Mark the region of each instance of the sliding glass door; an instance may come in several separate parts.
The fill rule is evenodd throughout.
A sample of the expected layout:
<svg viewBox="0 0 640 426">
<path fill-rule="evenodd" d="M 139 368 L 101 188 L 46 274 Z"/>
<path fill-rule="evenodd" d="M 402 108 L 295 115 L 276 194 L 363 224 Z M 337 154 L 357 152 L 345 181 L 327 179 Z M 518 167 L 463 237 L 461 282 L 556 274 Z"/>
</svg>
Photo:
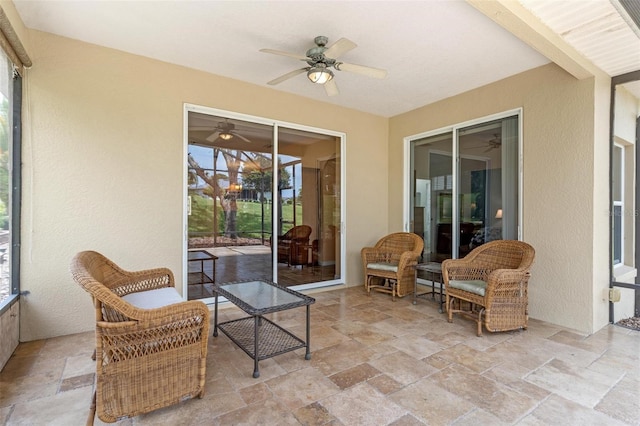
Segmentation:
<svg viewBox="0 0 640 426">
<path fill-rule="evenodd" d="M 342 162 L 342 136 L 301 128 L 199 107 L 186 106 L 186 118 L 188 131 L 186 189 L 186 259 L 188 300 L 213 298 L 213 283 L 252 280 L 270 280 L 282 285 L 300 289 L 341 282 L 342 273 L 340 224 L 342 220 L 341 202 Z"/>
<path fill-rule="evenodd" d="M 425 245 L 422 262 L 441 262 L 447 258 L 462 258 L 477 246 L 496 239 L 518 239 L 519 209 L 519 147 L 518 114 L 498 119 L 458 126 L 433 134 L 415 138 L 409 141 L 409 162 L 411 172 L 408 215 L 408 229 L 424 238 Z"/>
<path fill-rule="evenodd" d="M 610 234 L 611 238 L 610 255 L 611 281 L 609 297 L 610 307 L 610 322 L 633 329 L 638 329 L 638 318 L 640 318 L 640 278 L 637 272 L 640 256 L 638 245 L 640 241 L 640 227 L 638 227 L 638 199 L 640 195 L 640 185 L 638 185 L 638 163 L 640 152 L 637 147 L 640 140 L 640 70 L 612 78 L 611 152 L 610 189 Z"/>
<path fill-rule="evenodd" d="M 340 245 L 341 201 L 341 138 L 335 136 L 283 127 L 278 127 L 278 207 L 276 234 L 278 234 L 276 276 L 277 282 L 287 286 L 311 282 L 324 282 L 339 279 L 341 275 L 341 250 Z"/>
</svg>

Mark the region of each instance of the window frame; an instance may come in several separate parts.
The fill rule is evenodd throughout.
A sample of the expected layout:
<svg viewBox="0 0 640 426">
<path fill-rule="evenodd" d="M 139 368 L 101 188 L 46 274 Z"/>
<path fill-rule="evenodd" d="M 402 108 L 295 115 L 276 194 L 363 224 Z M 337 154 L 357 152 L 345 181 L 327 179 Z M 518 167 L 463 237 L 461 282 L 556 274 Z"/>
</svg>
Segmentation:
<svg viewBox="0 0 640 426">
<path fill-rule="evenodd" d="M 613 217 L 612 236 L 612 260 L 614 268 L 621 266 L 625 264 L 624 248 L 625 224 L 625 147 L 618 143 L 614 143 L 613 152 L 619 150 L 620 155 L 619 160 L 614 154 L 611 161 L 612 163 L 612 212 Z M 619 233 L 616 231 L 616 220 L 620 220 Z M 616 246 L 619 251 L 619 259 L 616 259 Z M 615 182 L 614 176 L 618 176 L 620 182 Z M 619 197 L 616 197 L 616 193 L 619 193 Z M 614 172 L 617 167 L 618 173 Z M 616 189 L 616 184 L 620 186 Z"/>
<path fill-rule="evenodd" d="M 524 116 L 522 108 L 516 108 L 466 121 L 424 132 L 404 137 L 404 147 L 403 184 L 404 188 L 403 201 L 403 229 L 407 232 L 412 232 L 413 217 L 411 210 L 411 199 L 413 195 L 413 181 L 414 171 L 412 145 L 414 141 L 451 132 L 453 140 L 452 176 L 456 176 L 458 172 L 458 134 L 459 130 L 498 120 L 502 120 L 512 117 L 517 117 L 518 152 L 517 165 L 517 174 L 518 178 L 516 203 L 517 207 L 517 213 L 514 218 L 516 222 L 516 238 L 522 241 L 523 231 L 523 203 L 524 191 L 523 156 L 523 124 Z M 455 231 L 452 236 L 452 247 L 458 243 Z M 458 211 L 457 199 L 453 198 L 453 211 Z M 452 192 L 456 193 L 457 189 L 454 183 Z"/>
<path fill-rule="evenodd" d="M 13 65 L 13 70 L 10 112 L 12 116 L 11 127 L 11 155 L 9 181 L 10 189 L 10 242 L 9 246 L 10 254 L 10 296 L 0 303 L 0 315 L 9 310 L 12 305 L 18 301 L 20 294 L 20 251 L 21 243 L 20 239 L 21 231 L 22 165 L 22 83 L 22 78 Z"/>
</svg>

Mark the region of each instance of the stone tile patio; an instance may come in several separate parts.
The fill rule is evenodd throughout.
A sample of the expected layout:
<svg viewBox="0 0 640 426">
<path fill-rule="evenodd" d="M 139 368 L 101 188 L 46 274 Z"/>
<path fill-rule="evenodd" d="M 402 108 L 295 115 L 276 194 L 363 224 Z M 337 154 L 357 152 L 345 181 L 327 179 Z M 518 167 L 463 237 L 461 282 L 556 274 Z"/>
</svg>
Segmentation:
<svg viewBox="0 0 640 426">
<path fill-rule="evenodd" d="M 120 425 L 407 425 L 430 424 L 476 425 L 640 425 L 640 332 L 611 325 L 588 337 L 557 326 L 532 319 L 528 330 L 475 336 L 475 323 L 458 317 L 450 324 L 431 299 L 420 299 L 415 306 L 409 296 L 392 303 L 389 295 L 374 293 L 369 298 L 362 287 L 315 293 L 316 304 L 312 305 L 312 360 L 304 361 L 304 349 L 259 362 L 261 377 L 252 379 L 253 361 L 223 334 L 209 339 L 206 396 L 116 423 Z M 21 344 L 0 375 L 0 425 L 84 425 L 93 389 L 93 332 L 79 334 Z M 304 308 L 271 314 L 270 318 L 304 336 Z M 234 307 L 220 311 L 222 320 L 243 315 Z"/>
</svg>

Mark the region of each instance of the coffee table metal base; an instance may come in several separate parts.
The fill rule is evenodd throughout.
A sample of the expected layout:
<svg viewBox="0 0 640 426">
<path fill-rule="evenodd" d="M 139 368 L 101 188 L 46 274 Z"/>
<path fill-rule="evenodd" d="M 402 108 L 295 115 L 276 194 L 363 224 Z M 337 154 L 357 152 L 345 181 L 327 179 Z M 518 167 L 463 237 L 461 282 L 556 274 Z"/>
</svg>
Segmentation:
<svg viewBox="0 0 640 426">
<path fill-rule="evenodd" d="M 258 361 L 282 354 L 291 351 L 306 347 L 305 359 L 310 361 L 311 355 L 308 342 L 306 342 L 268 319 L 261 316 L 250 316 L 217 324 L 217 329 L 219 329 L 231 340 L 254 360 L 254 368 L 253 377 L 258 379 L 259 375 Z M 307 306 L 307 312 L 309 312 L 309 306 Z M 214 336 L 218 335 L 216 330 Z M 309 337 L 307 333 L 307 341 Z"/>
<path fill-rule="evenodd" d="M 416 265 L 416 277 L 414 293 L 413 304 L 415 305 L 418 297 L 429 295 L 435 300 L 435 295 L 439 294 L 439 311 L 440 313 L 444 312 L 443 308 L 444 300 L 444 287 L 441 267 L 441 263 L 432 262 L 425 263 Z M 417 272 L 419 271 L 423 271 L 431 274 L 431 287 L 430 291 L 418 294 L 418 287 Z M 439 284 L 439 288 L 435 287 L 437 277 Z"/>
<path fill-rule="evenodd" d="M 310 347 L 310 305 L 314 303 L 315 299 L 287 288 L 279 286 L 273 282 L 259 281 L 250 281 L 237 283 L 215 284 L 214 338 L 218 336 L 218 328 L 249 356 L 254 360 L 254 367 L 253 378 L 260 377 L 258 361 L 301 348 L 306 348 L 305 359 L 311 359 Z M 285 310 L 306 306 L 306 340 L 301 339 L 262 315 Z M 251 316 L 218 323 L 218 296 L 223 296 Z"/>
</svg>

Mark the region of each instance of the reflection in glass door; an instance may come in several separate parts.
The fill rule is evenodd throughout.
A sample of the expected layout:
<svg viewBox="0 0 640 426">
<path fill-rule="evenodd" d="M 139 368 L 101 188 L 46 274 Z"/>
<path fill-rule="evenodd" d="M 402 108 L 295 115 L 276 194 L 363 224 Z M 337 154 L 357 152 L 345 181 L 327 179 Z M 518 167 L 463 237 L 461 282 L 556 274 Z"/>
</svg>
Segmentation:
<svg viewBox="0 0 640 426">
<path fill-rule="evenodd" d="M 338 283 L 341 278 L 341 238 L 339 234 L 341 219 L 341 137 L 228 117 L 188 109 L 187 202 L 187 291 L 189 300 L 213 298 L 213 283 L 255 280 L 267 280 L 302 289 L 330 283 Z"/>
<path fill-rule="evenodd" d="M 410 210 L 413 214 L 412 220 L 413 224 L 412 231 L 424 238 L 423 262 L 438 262 L 451 257 L 451 229 L 453 225 L 452 214 L 452 192 L 453 186 L 452 175 L 452 133 L 448 133 L 424 138 L 412 142 L 412 159 L 414 174 L 412 205 Z"/>
<path fill-rule="evenodd" d="M 188 252 L 187 257 L 188 279 L 188 300 L 213 298 L 213 283 L 252 280 L 272 280 L 270 246 L 272 227 L 272 160 L 273 132 L 271 126 L 193 112 L 189 112 L 189 132 L 187 182 L 187 203 Z"/>
<path fill-rule="evenodd" d="M 410 206 L 410 230 L 424 238 L 425 246 L 422 262 L 441 262 L 447 258 L 462 258 L 477 246 L 496 239 L 517 239 L 519 218 L 519 168 L 518 115 L 470 126 L 456 127 L 450 131 L 410 141 L 410 161 L 412 172 Z"/>
<path fill-rule="evenodd" d="M 340 165 L 340 138 L 333 136 L 287 128 L 278 127 L 278 203 L 276 261 L 276 282 L 282 285 L 291 286 L 306 284 L 314 282 L 325 282 L 340 279 L 341 275 L 340 259 L 341 255 L 339 234 L 341 218 L 340 201 L 341 172 Z"/>
</svg>

